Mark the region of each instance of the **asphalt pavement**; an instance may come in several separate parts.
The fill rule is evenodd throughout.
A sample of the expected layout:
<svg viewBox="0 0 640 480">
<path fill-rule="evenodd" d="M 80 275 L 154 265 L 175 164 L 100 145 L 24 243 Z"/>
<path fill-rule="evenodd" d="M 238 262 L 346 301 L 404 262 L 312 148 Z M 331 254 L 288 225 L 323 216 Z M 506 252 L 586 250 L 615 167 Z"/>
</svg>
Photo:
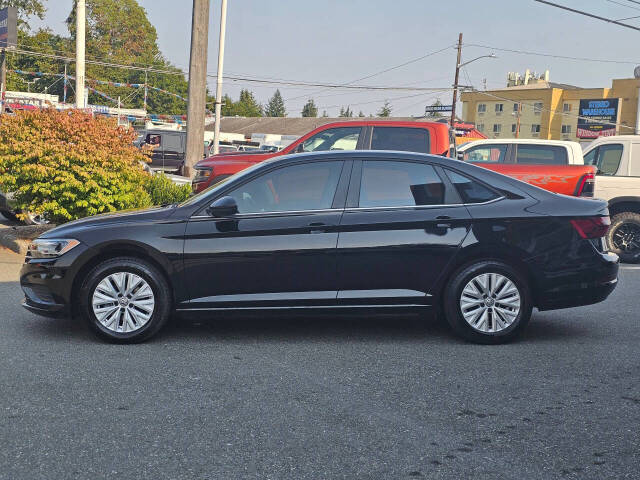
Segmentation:
<svg viewBox="0 0 640 480">
<path fill-rule="evenodd" d="M 140 346 L 107 345 L 93 338 L 81 322 L 42 319 L 23 310 L 18 279 L 21 257 L 2 250 L 0 266 L 0 479 L 406 479 L 636 479 L 640 465 L 640 267 L 624 267 L 618 288 L 605 303 L 577 309 L 535 314 L 524 337 L 516 343 L 500 346 L 477 346 L 457 340 L 438 319 L 424 320 L 414 317 L 225 317 L 202 322 L 173 320 L 160 336 Z"/>
</svg>

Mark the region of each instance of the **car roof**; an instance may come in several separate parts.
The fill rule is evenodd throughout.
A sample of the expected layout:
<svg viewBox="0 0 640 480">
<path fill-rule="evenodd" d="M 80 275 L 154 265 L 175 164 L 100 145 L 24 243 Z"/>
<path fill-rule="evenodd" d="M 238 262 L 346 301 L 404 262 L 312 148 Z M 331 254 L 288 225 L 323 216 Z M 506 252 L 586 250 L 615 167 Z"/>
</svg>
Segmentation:
<svg viewBox="0 0 640 480">
<path fill-rule="evenodd" d="M 548 145 L 581 146 L 578 142 L 573 141 L 559 140 L 535 139 L 507 139 L 498 138 L 494 139 L 481 139 L 465 143 L 464 146 L 458 146 L 458 148 L 463 148 L 465 149 L 474 146 L 485 144 L 494 144 L 498 143 L 505 144 L 519 144 L 542 145 Z"/>
</svg>

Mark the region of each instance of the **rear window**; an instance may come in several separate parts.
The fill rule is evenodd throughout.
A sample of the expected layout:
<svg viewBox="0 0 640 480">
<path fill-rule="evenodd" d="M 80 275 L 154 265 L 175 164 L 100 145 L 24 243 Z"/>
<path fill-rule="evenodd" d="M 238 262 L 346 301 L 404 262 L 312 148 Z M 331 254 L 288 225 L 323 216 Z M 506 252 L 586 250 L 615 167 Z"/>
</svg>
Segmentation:
<svg viewBox="0 0 640 480">
<path fill-rule="evenodd" d="M 420 128 L 398 127 L 374 127 L 371 144 L 371 149 L 376 150 L 387 150 L 406 151 L 422 153 L 430 153 L 429 146 L 429 133 L 427 129 Z"/>
<path fill-rule="evenodd" d="M 482 203 L 499 198 L 498 194 L 489 188 L 477 181 L 453 171 L 447 169 L 446 172 L 458 192 L 464 203 Z"/>
<path fill-rule="evenodd" d="M 518 145 L 517 148 L 516 159 L 516 163 L 521 164 L 527 164 L 534 165 L 538 164 L 547 165 L 562 165 L 568 163 L 567 152 L 566 148 L 561 146 L 543 145 Z"/>
</svg>

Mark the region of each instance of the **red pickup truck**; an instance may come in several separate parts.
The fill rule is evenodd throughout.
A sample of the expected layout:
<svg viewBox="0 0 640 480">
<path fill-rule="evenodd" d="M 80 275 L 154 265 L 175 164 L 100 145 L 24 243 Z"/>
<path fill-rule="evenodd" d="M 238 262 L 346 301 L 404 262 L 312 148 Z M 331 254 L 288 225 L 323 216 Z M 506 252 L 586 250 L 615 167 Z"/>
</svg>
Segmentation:
<svg viewBox="0 0 640 480">
<path fill-rule="evenodd" d="M 217 182 L 255 164 L 276 156 L 303 152 L 337 150 L 385 150 L 408 151 L 446 156 L 454 154 L 455 139 L 447 124 L 436 122 L 414 122 L 367 120 L 326 124 L 308 133 L 281 151 L 273 153 L 254 152 L 244 152 L 221 154 L 200 161 L 195 165 L 196 175 L 192 184 L 193 192 L 197 193 Z M 480 140 L 460 147 L 460 160 L 475 162 L 479 159 L 465 157 L 474 150 L 476 157 L 483 152 L 491 158 L 478 161 L 478 165 L 557 193 L 578 196 L 593 196 L 595 168 L 584 164 L 580 147 L 572 142 L 540 142 L 546 147 L 539 151 L 533 151 L 533 146 L 520 146 L 517 154 L 515 145 L 495 145 L 489 140 Z M 493 159 L 494 150 L 499 153 L 498 158 Z M 559 144 L 569 144 L 569 148 Z"/>
<path fill-rule="evenodd" d="M 196 193 L 221 180 L 257 163 L 277 156 L 303 152 L 337 150 L 399 150 L 447 156 L 451 154 L 450 148 L 455 142 L 446 124 L 434 122 L 410 122 L 370 120 L 354 121 L 330 123 L 316 128 L 282 150 L 274 153 L 252 152 L 241 152 L 216 155 L 198 162 L 195 167 L 196 175 L 192 184 L 193 191 Z"/>
</svg>

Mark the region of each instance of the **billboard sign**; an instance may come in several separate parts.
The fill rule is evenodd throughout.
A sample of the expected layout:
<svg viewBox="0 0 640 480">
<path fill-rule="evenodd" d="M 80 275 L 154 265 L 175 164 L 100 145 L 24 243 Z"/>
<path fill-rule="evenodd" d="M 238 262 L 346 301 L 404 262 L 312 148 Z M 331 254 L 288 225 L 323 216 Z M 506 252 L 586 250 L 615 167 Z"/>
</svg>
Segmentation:
<svg viewBox="0 0 640 480">
<path fill-rule="evenodd" d="M 611 136 L 616 135 L 619 115 L 619 99 L 581 99 L 579 107 L 579 117 L 577 127 L 577 138 L 597 138 L 601 136 Z"/>
<path fill-rule="evenodd" d="M 17 42 L 17 9 L 14 7 L 7 7 L 0 10 L 0 48 L 12 48 L 16 46 Z"/>
</svg>

